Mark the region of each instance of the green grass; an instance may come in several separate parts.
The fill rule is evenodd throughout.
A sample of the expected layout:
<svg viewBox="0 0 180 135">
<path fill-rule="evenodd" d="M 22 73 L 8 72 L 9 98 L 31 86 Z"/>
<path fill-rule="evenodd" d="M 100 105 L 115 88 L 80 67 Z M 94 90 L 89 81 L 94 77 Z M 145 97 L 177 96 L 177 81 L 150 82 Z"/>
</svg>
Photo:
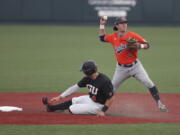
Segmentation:
<svg viewBox="0 0 180 135">
<path fill-rule="evenodd" d="M 0 92 L 54 92 L 64 91 L 68 87 L 75 83 L 82 77 L 82 73 L 78 72 L 82 62 L 89 59 L 96 61 L 99 67 L 99 71 L 100 71 L 106 74 L 110 77 L 112 77 L 115 67 L 115 60 L 112 49 L 110 45 L 99 42 L 98 36 L 98 27 L 92 26 L 32 26 L 0 25 Z M 131 27 L 128 29 L 143 35 L 144 38 L 150 41 L 151 47 L 148 51 L 143 50 L 139 52 L 139 57 L 151 78 L 159 88 L 160 92 L 165 93 L 180 93 L 180 69 L 179 71 L 180 63 L 180 57 L 179 53 L 180 47 L 179 42 L 180 44 L 180 27 Z M 136 92 L 140 93 L 149 91 L 140 83 L 133 79 L 128 79 L 118 91 L 125 92 Z M 113 32 L 109 26 L 108 33 Z M 82 90 L 86 92 L 88 90 Z"/>
<path fill-rule="evenodd" d="M 88 26 L 90 27 L 66 26 L 30 26 L 0 25 L 0 92 L 54 92 L 63 91 L 68 87 L 75 83 L 82 77 L 82 73 L 78 72 L 82 62 L 89 59 L 96 61 L 100 71 L 105 73 L 110 77 L 112 77 L 115 67 L 115 61 L 111 45 L 100 43 L 97 36 L 98 27 Z M 180 33 L 180 27 L 130 27 L 129 29 L 142 35 L 151 43 L 151 48 L 146 51 L 142 50 L 139 54 L 139 57 L 152 79 L 157 85 L 162 93 L 180 93 L 180 69 L 179 71 L 180 63 L 179 47 L 180 39 L 179 37 Z M 82 135 L 96 134 L 101 135 L 111 135 L 115 134 L 130 135 L 178 135 L 180 132 L 179 124 L 130 124 L 126 125 L 40 125 L 22 126 L 14 125 L 0 125 L 0 135 L 32 135 L 36 134 L 43 135 L 75 135 L 73 134 Z M 145 87 L 134 79 L 128 79 L 118 91 L 125 92 L 148 92 Z M 108 33 L 113 32 L 109 26 Z"/>
<path fill-rule="evenodd" d="M 0 126 L 1 135 L 37 135 L 35 134 L 42 135 L 52 135 L 50 134 L 57 135 L 105 135 L 178 135 L 180 132 L 180 125 L 176 124 L 127 124 L 123 125 L 40 125 L 42 126 L 36 125 L 26 126 L 10 125 L 6 125 Z"/>
</svg>

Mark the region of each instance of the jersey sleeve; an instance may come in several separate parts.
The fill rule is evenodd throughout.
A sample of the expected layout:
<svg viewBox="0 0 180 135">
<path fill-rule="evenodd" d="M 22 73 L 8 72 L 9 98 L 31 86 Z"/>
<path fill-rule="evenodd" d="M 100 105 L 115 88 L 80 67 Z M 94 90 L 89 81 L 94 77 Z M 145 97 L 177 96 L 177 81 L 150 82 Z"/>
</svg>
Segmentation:
<svg viewBox="0 0 180 135">
<path fill-rule="evenodd" d="M 112 34 L 108 34 L 104 36 L 104 41 L 107 42 L 111 43 L 112 41 L 113 34 L 112 36 Z"/>
<path fill-rule="evenodd" d="M 80 88 L 85 87 L 86 87 L 87 82 L 87 78 L 85 77 L 81 79 L 77 84 Z"/>
<path fill-rule="evenodd" d="M 76 92 L 79 88 L 80 87 L 76 84 L 70 87 L 59 96 L 63 98 L 70 95 L 71 95 L 71 94 Z"/>
<path fill-rule="evenodd" d="M 104 95 L 106 99 L 110 99 L 113 95 L 113 86 L 111 82 L 112 81 L 106 81 L 106 84 L 105 82 L 103 86 L 102 90 L 103 88 Z"/>
<path fill-rule="evenodd" d="M 133 33 L 133 38 L 137 39 L 141 44 L 144 44 L 148 42 L 143 38 L 143 37 L 136 33 Z"/>
</svg>

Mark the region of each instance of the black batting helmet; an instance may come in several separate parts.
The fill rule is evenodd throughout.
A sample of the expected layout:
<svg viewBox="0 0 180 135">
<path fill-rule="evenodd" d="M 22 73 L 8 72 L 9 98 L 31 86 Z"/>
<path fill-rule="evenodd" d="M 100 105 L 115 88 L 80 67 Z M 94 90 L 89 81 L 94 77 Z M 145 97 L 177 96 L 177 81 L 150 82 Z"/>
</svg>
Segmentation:
<svg viewBox="0 0 180 135">
<path fill-rule="evenodd" d="M 115 31 L 119 30 L 116 28 L 116 25 L 123 23 L 128 23 L 128 21 L 126 17 L 121 17 L 119 18 L 115 18 L 113 30 Z"/>
<path fill-rule="evenodd" d="M 97 72 L 97 64 L 96 66 L 95 62 L 91 61 L 87 61 L 83 63 L 80 71 L 81 71 L 85 74 L 89 76 L 90 75 L 91 75 L 96 72 Z"/>
</svg>

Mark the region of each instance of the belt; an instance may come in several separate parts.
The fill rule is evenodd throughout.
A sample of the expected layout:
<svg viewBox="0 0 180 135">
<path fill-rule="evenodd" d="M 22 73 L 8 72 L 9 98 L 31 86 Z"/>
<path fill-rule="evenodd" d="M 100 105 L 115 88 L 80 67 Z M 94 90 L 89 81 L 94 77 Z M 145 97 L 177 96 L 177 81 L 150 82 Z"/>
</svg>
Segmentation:
<svg viewBox="0 0 180 135">
<path fill-rule="evenodd" d="M 137 61 L 135 61 L 131 64 L 122 64 L 118 63 L 118 65 L 124 67 L 129 67 L 127 68 L 131 67 L 137 63 Z"/>
</svg>

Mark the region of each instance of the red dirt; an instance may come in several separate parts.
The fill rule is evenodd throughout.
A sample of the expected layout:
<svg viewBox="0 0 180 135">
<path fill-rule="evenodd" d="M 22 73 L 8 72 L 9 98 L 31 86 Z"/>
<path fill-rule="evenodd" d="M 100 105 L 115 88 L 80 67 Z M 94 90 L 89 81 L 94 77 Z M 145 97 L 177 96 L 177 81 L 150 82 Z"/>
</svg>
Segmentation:
<svg viewBox="0 0 180 135">
<path fill-rule="evenodd" d="M 0 106 L 15 106 L 22 107 L 24 110 L 21 112 L 0 112 L 0 124 L 58 124 L 115 124 L 150 123 L 180 123 L 180 94 L 161 94 L 162 101 L 168 106 L 169 112 L 159 112 L 158 108 L 157 108 L 155 103 L 150 95 L 151 94 L 116 94 L 115 99 L 111 107 L 108 111 L 108 116 L 102 117 L 83 115 L 74 115 L 57 112 L 51 113 L 45 112 L 45 109 L 41 102 L 41 97 L 44 96 L 52 97 L 57 95 L 59 93 L 4 93 L 0 93 Z M 78 96 L 82 94 L 77 94 L 74 96 Z"/>
</svg>

